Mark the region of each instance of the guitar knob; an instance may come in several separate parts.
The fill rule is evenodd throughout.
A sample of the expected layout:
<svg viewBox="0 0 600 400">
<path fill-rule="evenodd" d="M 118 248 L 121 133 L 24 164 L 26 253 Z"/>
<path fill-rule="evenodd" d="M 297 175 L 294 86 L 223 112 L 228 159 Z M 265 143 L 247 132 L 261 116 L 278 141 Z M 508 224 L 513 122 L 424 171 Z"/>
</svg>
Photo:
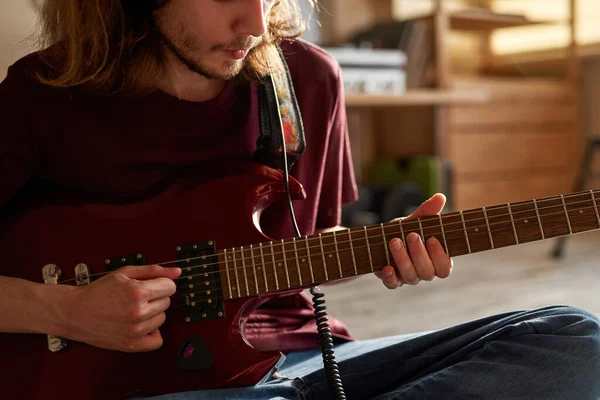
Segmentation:
<svg viewBox="0 0 600 400">
<path fill-rule="evenodd" d="M 54 264 L 47 264 L 42 268 L 43 278 L 45 284 L 57 285 L 61 272 L 60 268 Z M 67 345 L 67 341 L 63 338 L 57 337 L 53 335 L 48 334 L 47 337 L 48 347 L 51 352 L 58 352 L 64 349 Z"/>
<path fill-rule="evenodd" d="M 61 274 L 61 270 L 60 269 L 57 265 L 53 264 L 47 264 L 42 268 L 43 276 L 44 281 L 47 283 L 57 283 L 58 279 Z M 46 282 L 47 281 L 54 281 L 52 282 Z"/>
<path fill-rule="evenodd" d="M 67 345 L 67 341 L 62 338 L 51 335 L 48 335 L 48 347 L 50 351 L 56 353 L 62 351 Z"/>
</svg>

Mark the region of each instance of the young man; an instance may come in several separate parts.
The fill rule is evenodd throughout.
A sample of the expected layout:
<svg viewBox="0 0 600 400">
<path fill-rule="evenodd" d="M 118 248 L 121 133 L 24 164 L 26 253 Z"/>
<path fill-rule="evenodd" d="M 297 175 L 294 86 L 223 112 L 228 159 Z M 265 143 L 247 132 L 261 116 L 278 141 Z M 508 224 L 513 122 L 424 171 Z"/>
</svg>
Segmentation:
<svg viewBox="0 0 600 400">
<path fill-rule="evenodd" d="M 0 204 L 4 226 L 34 198 L 43 201 L 63 192 L 77 192 L 79 206 L 101 201 L 117 206 L 137 199 L 147 207 L 156 206 L 175 178 L 194 174 L 188 185 L 218 177 L 221 165 L 244 165 L 253 158 L 259 133 L 257 89 L 259 78 L 281 70 L 276 47 L 280 42 L 292 78 L 305 129 L 307 148 L 290 173 L 304 186 L 308 199 L 294 204 L 302 235 L 338 228 L 341 205 L 356 200 L 339 66 L 316 46 L 297 40 L 299 18 L 292 0 L 67 0 L 46 2 L 42 12 L 46 49 L 14 63 L 0 89 L 0 115 L 3 125 L 0 141 Z M 598 319 L 584 311 L 568 307 L 555 307 L 493 316 L 436 332 L 356 342 L 339 321 L 331 320 L 342 379 L 348 398 L 436 398 L 453 399 L 476 398 L 595 399 L 600 397 L 600 329 Z M 111 351 L 152 354 L 164 344 L 161 332 L 181 269 L 150 266 L 123 267 L 80 289 L 64 285 L 45 285 L 20 278 L 21 270 L 38 266 L 2 264 L 0 281 L 0 332 L 7 341 L 10 335 L 51 334 Z M 259 385 L 161 395 L 160 399 L 327 398 L 329 392 L 315 333 L 314 317 L 303 296 L 294 295 L 274 299 L 255 311 L 245 328 L 249 341 L 262 350 L 281 350 L 288 355 L 276 374 L 268 374 Z M 378 274 L 388 289 L 449 276 L 452 264 L 439 242 L 431 238 L 424 246 L 418 235 L 411 234 L 406 245 L 394 238 L 388 246 L 397 267 L 385 266 Z M 285 203 L 271 206 L 262 220 L 263 231 L 273 238 L 294 237 Z M 438 194 L 423 204 L 413 216 L 435 215 L 443 209 L 444 197 Z M 60 371 L 44 371 L 66 386 L 69 378 L 60 379 Z M 34 396 L 35 390 L 19 389 Z"/>
</svg>

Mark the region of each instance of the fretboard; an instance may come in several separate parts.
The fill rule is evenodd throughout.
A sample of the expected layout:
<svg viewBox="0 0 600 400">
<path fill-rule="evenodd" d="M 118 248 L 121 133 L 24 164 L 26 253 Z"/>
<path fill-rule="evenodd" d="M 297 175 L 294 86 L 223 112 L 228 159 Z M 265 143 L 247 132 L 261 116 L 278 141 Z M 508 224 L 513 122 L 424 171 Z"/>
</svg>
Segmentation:
<svg viewBox="0 0 600 400">
<path fill-rule="evenodd" d="M 224 300 L 255 296 L 294 289 L 375 272 L 387 265 L 395 265 L 388 244 L 395 237 L 406 243 L 407 234 L 415 232 L 425 243 L 434 236 L 451 257 L 475 253 L 547 239 L 600 229 L 600 216 L 598 206 L 600 202 L 600 192 L 596 190 L 444 214 L 438 216 L 393 222 L 308 236 L 239 247 L 223 250 L 218 255 L 221 273 L 221 286 Z"/>
</svg>

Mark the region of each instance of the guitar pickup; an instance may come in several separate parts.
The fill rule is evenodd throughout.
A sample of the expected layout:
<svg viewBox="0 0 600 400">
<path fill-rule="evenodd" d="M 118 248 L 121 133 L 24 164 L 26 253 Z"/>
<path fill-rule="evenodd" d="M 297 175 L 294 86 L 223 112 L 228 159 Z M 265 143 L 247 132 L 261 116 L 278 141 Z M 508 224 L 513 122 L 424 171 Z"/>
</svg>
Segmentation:
<svg viewBox="0 0 600 400">
<path fill-rule="evenodd" d="M 134 253 L 130 254 L 111 258 L 106 258 L 104 261 L 106 272 L 111 272 L 116 270 L 122 267 L 130 265 L 135 266 L 140 266 L 145 265 L 145 258 L 143 253 Z"/>
<path fill-rule="evenodd" d="M 182 271 L 180 278 L 180 293 L 186 297 L 182 305 L 185 317 L 185 322 L 197 322 L 224 318 L 224 309 L 221 294 L 221 286 L 219 268 L 214 241 L 202 241 L 197 243 L 183 244 L 176 247 L 176 255 L 177 265 Z"/>
</svg>

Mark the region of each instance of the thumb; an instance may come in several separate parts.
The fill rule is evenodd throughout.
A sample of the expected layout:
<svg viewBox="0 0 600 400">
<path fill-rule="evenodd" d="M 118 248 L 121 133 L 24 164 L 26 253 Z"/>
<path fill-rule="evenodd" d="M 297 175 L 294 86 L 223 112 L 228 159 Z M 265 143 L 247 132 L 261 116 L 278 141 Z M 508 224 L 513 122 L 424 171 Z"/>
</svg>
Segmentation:
<svg viewBox="0 0 600 400">
<path fill-rule="evenodd" d="M 170 279 L 174 279 L 178 277 L 181 273 L 181 268 L 165 268 L 161 266 L 157 265 L 148 265 L 146 266 L 126 266 L 121 268 L 121 272 L 127 277 L 131 279 L 142 280 L 155 279 L 153 278 L 165 277 Z"/>
<path fill-rule="evenodd" d="M 437 215 L 443 210 L 446 203 L 446 196 L 440 193 L 438 193 L 423 203 L 409 216 L 403 219 L 406 220 Z"/>
</svg>

